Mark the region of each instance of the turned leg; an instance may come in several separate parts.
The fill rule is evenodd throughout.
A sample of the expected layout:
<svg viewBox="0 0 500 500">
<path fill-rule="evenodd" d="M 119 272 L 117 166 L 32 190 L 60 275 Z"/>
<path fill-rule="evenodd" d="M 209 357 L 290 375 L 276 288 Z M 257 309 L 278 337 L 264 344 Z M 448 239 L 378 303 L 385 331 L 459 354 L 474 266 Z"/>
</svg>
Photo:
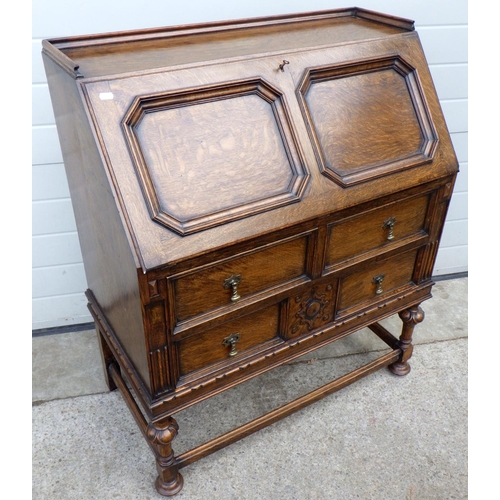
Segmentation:
<svg viewBox="0 0 500 500">
<path fill-rule="evenodd" d="M 411 343 L 414 328 L 419 323 L 423 321 L 425 314 L 418 304 L 398 313 L 403 323 L 402 332 L 399 341 L 399 346 L 402 352 L 398 361 L 390 365 L 389 368 L 393 374 L 401 376 L 407 375 L 410 371 L 411 368 L 408 362 L 412 354 L 413 347 Z"/>
<path fill-rule="evenodd" d="M 161 422 L 150 423 L 147 427 L 146 434 L 155 452 L 157 468 L 159 474 L 155 484 L 158 493 L 165 496 L 172 496 L 178 493 L 183 487 L 183 478 L 178 469 L 171 443 L 178 433 L 178 425 L 173 417 L 169 417 Z"/>
</svg>

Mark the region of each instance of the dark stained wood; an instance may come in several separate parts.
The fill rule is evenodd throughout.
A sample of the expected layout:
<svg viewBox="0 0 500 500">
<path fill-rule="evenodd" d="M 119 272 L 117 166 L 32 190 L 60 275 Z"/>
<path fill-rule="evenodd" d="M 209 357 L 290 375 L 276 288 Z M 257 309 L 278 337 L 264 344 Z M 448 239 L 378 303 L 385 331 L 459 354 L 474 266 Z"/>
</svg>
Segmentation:
<svg viewBox="0 0 500 500">
<path fill-rule="evenodd" d="M 172 449 L 172 441 L 176 436 L 178 431 L 178 427 L 177 423 L 173 417 L 169 417 L 158 423 L 148 422 L 144 417 L 131 392 L 120 372 L 119 366 L 115 363 L 109 366 L 107 376 L 120 391 L 138 426 L 155 455 L 158 473 L 158 477 L 156 481 L 156 487 L 158 492 L 165 496 L 171 496 L 176 494 L 182 489 L 183 483 L 183 479 L 178 470 L 178 464 Z"/>
<path fill-rule="evenodd" d="M 146 430 L 146 436 L 156 453 L 156 461 L 158 476 L 155 485 L 159 494 L 166 496 L 172 496 L 179 492 L 183 486 L 183 478 L 178 471 L 178 464 L 172 448 L 172 441 L 177 435 L 179 427 L 177 423 L 173 417 L 169 417 L 160 422 L 149 423 Z"/>
<path fill-rule="evenodd" d="M 287 15 L 264 18 L 211 23 L 194 26 L 181 26 L 137 31 L 54 39 L 44 44 L 44 49 L 71 74 L 82 74 L 89 78 L 109 73 L 111 67 L 115 73 L 119 73 L 163 67 L 168 60 L 170 65 L 176 65 L 223 58 L 249 56 L 258 53 L 300 49 L 338 43 L 346 43 L 378 36 L 388 36 L 413 30 L 413 21 L 372 12 L 362 9 L 341 9 L 316 13 Z M 369 18 L 377 23 L 366 22 Z M 78 59 L 77 65 L 72 59 Z"/>
<path fill-rule="evenodd" d="M 400 351 L 394 350 L 344 376 L 326 384 L 274 410 L 243 425 L 179 455 L 174 457 L 171 443 L 177 434 L 178 428 L 177 422 L 171 416 L 165 421 L 147 424 L 127 386 L 121 377 L 116 365 L 110 366 L 110 376 L 119 388 L 126 402 L 142 431 L 145 435 L 156 456 L 159 475 L 156 481 L 156 487 L 158 492 L 165 496 L 172 496 L 179 492 L 183 485 L 183 479 L 178 470 L 260 430 L 334 393 L 377 370 L 394 362 L 398 357 Z"/>
<path fill-rule="evenodd" d="M 335 292 L 336 286 L 333 281 L 308 287 L 302 292 L 298 292 L 292 297 L 288 301 L 285 336 L 291 338 L 306 334 L 328 324 L 333 321 L 335 308 Z"/>
<path fill-rule="evenodd" d="M 381 325 L 378 323 L 373 323 L 369 325 L 369 329 L 373 331 L 377 336 L 393 349 L 395 349 L 399 346 L 397 338 L 391 333 Z"/>
<path fill-rule="evenodd" d="M 285 56 L 267 55 L 243 61 L 237 60 L 179 69 L 169 67 L 142 75 L 110 76 L 97 79 L 77 79 L 77 86 L 81 92 L 105 160 L 105 168 L 116 190 L 117 201 L 122 209 L 121 215 L 134 246 L 136 257 L 144 271 L 224 248 L 236 241 L 260 237 L 261 233 L 275 231 L 344 209 L 452 174 L 457 168 L 448 161 L 454 156 L 438 100 L 433 90 L 425 94 L 426 105 L 439 139 L 437 146 L 425 157 L 404 156 L 391 161 L 367 165 L 355 171 L 355 181 L 345 180 L 350 190 L 324 174 L 332 169 L 322 171 L 309 136 L 296 93 L 305 72 L 310 68 L 331 66 L 347 59 L 361 62 L 366 58 L 377 60 L 377 54 L 399 51 L 403 59 L 418 71 L 418 88 L 432 85 L 417 36 L 412 33 L 379 39 L 369 44 L 364 58 L 360 58 L 356 43 L 287 55 L 290 64 L 282 72 L 277 68 Z M 181 140 L 175 154 L 166 153 L 173 140 L 167 135 L 162 164 L 148 165 L 133 143 L 123 138 L 129 114 L 136 108 L 135 99 L 179 99 L 214 92 L 210 105 L 247 99 L 243 97 L 220 99 L 228 93 L 223 86 L 253 85 L 257 76 L 262 82 L 263 93 L 284 98 L 273 98 L 275 122 L 280 132 L 280 142 L 285 147 L 290 168 L 285 170 L 290 181 L 289 191 L 283 193 L 283 185 L 276 183 L 276 177 L 267 173 L 267 160 L 264 154 L 259 158 L 254 148 L 243 147 L 241 152 L 256 160 L 252 171 L 261 170 L 260 183 L 255 182 L 253 175 L 246 173 L 248 192 L 237 186 L 238 176 L 223 177 L 219 185 L 207 184 L 207 189 L 201 190 L 203 183 L 199 178 L 203 165 L 193 166 L 193 151 L 188 147 L 191 141 Z M 179 209 L 165 203 L 170 188 L 157 180 L 157 173 L 167 171 L 170 164 L 179 170 L 169 178 L 185 180 L 187 184 L 193 184 L 193 193 Z M 209 114 L 204 120 L 210 127 L 210 138 L 205 139 L 206 145 L 213 142 L 212 135 L 225 137 L 221 126 L 240 137 L 236 130 L 242 127 L 239 117 L 233 113 L 225 120 L 211 120 Z M 343 140 L 338 149 L 366 149 L 367 144 Z M 198 212 L 188 210 L 189 201 L 195 199 L 203 209 Z M 267 117 L 262 129 L 271 130 L 270 114 L 261 112 L 259 116 Z M 221 210 L 208 210 L 211 201 Z M 208 107 L 193 103 L 199 112 Z M 385 73 L 388 69 L 381 69 L 369 74 Z M 209 181 L 213 178 L 209 172 L 203 176 Z M 218 163 L 210 162 L 205 166 L 213 168 Z M 237 172 L 238 166 L 233 165 L 230 171 Z M 295 170 L 293 179 L 287 174 Z M 370 190 L 365 188 L 370 179 Z M 237 151 L 230 153 L 236 159 Z"/>
<path fill-rule="evenodd" d="M 237 320 L 226 323 L 216 328 L 207 330 L 202 334 L 188 337 L 179 342 L 179 363 L 181 376 L 221 360 L 227 359 L 231 350 L 229 346 L 223 344 L 224 339 L 235 333 L 240 337 L 235 346 L 236 351 L 243 354 L 248 349 L 260 345 L 264 348 L 266 342 L 277 337 L 278 333 L 278 307 L 274 306 Z"/>
<path fill-rule="evenodd" d="M 388 56 L 341 65 L 337 64 L 308 70 L 303 80 L 299 93 L 304 114 L 322 172 L 325 176 L 342 185 L 349 185 L 414 166 L 432 158 L 437 144 L 437 137 L 413 67 L 397 56 Z"/>
<path fill-rule="evenodd" d="M 62 150 L 88 286 L 106 312 L 106 317 L 114 329 L 119 332 L 122 345 L 132 360 L 143 382 L 149 386 L 148 367 L 145 348 L 141 302 L 137 276 L 139 266 L 130 236 L 120 217 L 120 206 L 118 206 L 89 123 L 74 79 L 44 55 L 44 62 Z"/>
<path fill-rule="evenodd" d="M 112 364 L 116 364 L 115 359 L 111 350 L 105 340 L 104 335 L 101 331 L 100 324 L 96 320 L 95 324 L 101 356 L 102 365 L 103 365 L 105 381 L 110 391 L 114 391 L 117 387 L 114 382 L 112 378 L 109 374 L 109 368 Z"/>
<path fill-rule="evenodd" d="M 178 467 L 182 468 L 200 459 L 280 420 L 298 411 L 303 408 L 328 396 L 354 382 L 385 366 L 389 365 L 397 357 L 397 351 L 391 351 L 378 359 L 350 373 L 324 385 L 284 405 L 229 432 L 180 455 L 177 458 Z"/>
<path fill-rule="evenodd" d="M 203 270 L 193 272 L 178 278 L 174 278 L 176 314 L 177 322 L 221 306 L 231 306 L 233 293 L 232 288 L 225 288 L 224 284 L 226 280 L 236 275 L 242 276 L 237 289 L 241 301 L 251 294 L 285 283 L 306 274 L 307 236 L 303 236 L 280 244 L 266 247 L 256 252 L 209 267 Z"/>
<path fill-rule="evenodd" d="M 326 266 L 330 266 L 340 261 L 374 249 L 392 244 L 424 230 L 424 226 L 429 200 L 429 196 L 423 196 L 400 201 L 363 214 L 359 216 L 350 218 L 329 227 L 329 240 L 327 246 Z M 392 226 L 385 224 L 392 219 Z"/>
<path fill-rule="evenodd" d="M 158 473 L 156 491 L 165 496 L 175 495 L 184 485 L 179 469 L 298 410 L 385 365 L 398 375 L 408 374 L 413 328 L 424 318 L 419 304 L 431 297 L 432 271 L 457 171 L 457 162 L 422 49 L 412 21 L 354 8 L 303 14 L 47 40 L 43 41 L 43 55 L 74 208 L 89 288 L 86 293 L 101 343 L 101 352 L 110 390 L 118 387 L 155 455 Z M 392 352 L 339 379 L 178 457 L 171 446 L 179 430 L 173 414 L 366 327 L 388 344 Z M 399 313 L 404 325 L 399 340 L 379 324 L 380 320 Z"/>
<path fill-rule="evenodd" d="M 411 282 L 417 254 L 417 251 L 402 253 L 390 259 L 384 260 L 380 262 L 376 261 L 359 271 L 350 273 L 341 280 L 339 296 L 339 311 L 355 306 L 365 301 L 379 299 L 396 288 L 407 284 Z M 374 281 L 379 275 L 382 280 L 380 286 Z M 381 293 L 376 293 L 378 289 Z"/>
<path fill-rule="evenodd" d="M 221 221 L 225 222 L 298 201 L 307 183 L 309 175 L 295 146 L 296 142 L 280 93 L 259 79 L 176 93 L 137 98 L 124 119 L 127 139 L 134 156 L 136 170 L 154 220 L 183 235 L 219 225 Z M 206 192 L 218 192 L 218 197 L 206 197 Z M 174 152 L 166 156 L 165 151 Z"/>
<path fill-rule="evenodd" d="M 403 322 L 403 327 L 399 342 L 401 350 L 401 354 L 399 360 L 389 366 L 390 370 L 395 374 L 399 376 L 407 375 L 411 369 L 408 361 L 412 354 L 413 348 L 412 344 L 411 344 L 413 332 L 416 325 L 424 320 L 425 314 L 418 304 L 410 308 L 402 311 L 398 314 Z"/>
</svg>

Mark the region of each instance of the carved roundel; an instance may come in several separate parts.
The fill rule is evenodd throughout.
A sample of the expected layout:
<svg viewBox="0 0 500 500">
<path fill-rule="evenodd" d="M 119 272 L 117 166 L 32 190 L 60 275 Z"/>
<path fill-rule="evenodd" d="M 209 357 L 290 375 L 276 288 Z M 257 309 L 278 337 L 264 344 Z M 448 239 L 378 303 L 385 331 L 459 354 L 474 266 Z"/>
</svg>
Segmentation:
<svg viewBox="0 0 500 500">
<path fill-rule="evenodd" d="M 326 285 L 318 286 L 313 287 L 302 294 L 296 296 L 294 300 L 290 302 L 289 307 L 290 326 L 289 331 L 289 336 L 294 337 L 309 332 L 326 324 L 333 320 L 333 298 L 334 288 L 331 283 Z"/>
<path fill-rule="evenodd" d="M 261 78 L 137 97 L 122 122 L 125 135 L 146 203 L 153 220 L 182 235 L 189 234 L 294 202 L 299 201 L 307 183 L 309 176 L 302 159 L 281 93 Z"/>
<path fill-rule="evenodd" d="M 438 142 L 438 138 L 415 69 L 398 56 L 386 57 L 307 69 L 298 90 L 298 97 L 322 174 L 344 187 L 403 170 L 432 160 Z"/>
</svg>

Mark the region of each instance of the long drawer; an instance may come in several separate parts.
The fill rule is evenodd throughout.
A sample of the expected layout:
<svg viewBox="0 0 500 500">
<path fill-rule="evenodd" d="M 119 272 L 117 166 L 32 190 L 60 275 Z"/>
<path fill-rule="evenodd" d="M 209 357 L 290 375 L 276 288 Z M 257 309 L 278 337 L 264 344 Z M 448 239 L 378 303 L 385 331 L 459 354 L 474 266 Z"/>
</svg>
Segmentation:
<svg viewBox="0 0 500 500">
<path fill-rule="evenodd" d="M 176 323 L 180 322 L 223 306 L 230 306 L 235 303 L 242 301 L 254 294 L 277 286 L 286 284 L 307 274 L 307 263 L 308 241 L 310 234 L 304 234 L 270 245 L 258 248 L 252 251 L 172 278 L 175 298 L 175 313 Z"/>
</svg>

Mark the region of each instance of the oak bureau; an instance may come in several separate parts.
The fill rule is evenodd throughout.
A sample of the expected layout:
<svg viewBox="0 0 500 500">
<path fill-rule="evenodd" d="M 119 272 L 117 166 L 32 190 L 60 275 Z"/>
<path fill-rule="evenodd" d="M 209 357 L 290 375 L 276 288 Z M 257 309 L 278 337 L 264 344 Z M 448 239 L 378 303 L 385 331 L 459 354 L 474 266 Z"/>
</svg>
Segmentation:
<svg viewBox="0 0 500 500">
<path fill-rule="evenodd" d="M 43 55 L 81 246 L 88 285 L 87 298 L 100 341 L 103 364 L 110 389 L 119 389 L 155 455 L 159 475 L 155 486 L 160 494 L 172 496 L 182 488 L 181 468 L 387 365 L 396 376 L 408 374 L 413 328 L 425 318 L 419 303 L 431 297 L 433 266 L 458 167 L 450 138 L 413 21 L 356 8 L 340 10 L 43 40 Z M 179 430 L 174 413 L 366 327 L 388 345 L 387 353 L 366 365 L 192 450 L 176 455 L 171 444 Z M 401 337 L 394 337 L 379 321 L 395 314 L 402 319 Z"/>
</svg>

